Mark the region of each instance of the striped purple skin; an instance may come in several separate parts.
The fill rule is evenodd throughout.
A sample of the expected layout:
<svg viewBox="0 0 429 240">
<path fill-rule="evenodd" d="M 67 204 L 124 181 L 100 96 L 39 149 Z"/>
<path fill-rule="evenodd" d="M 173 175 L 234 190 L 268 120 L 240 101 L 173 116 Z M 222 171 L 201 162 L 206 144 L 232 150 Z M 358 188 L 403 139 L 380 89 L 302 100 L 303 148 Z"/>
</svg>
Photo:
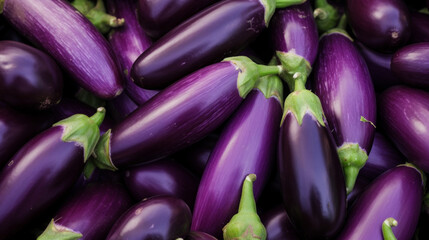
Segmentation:
<svg viewBox="0 0 429 240">
<path fill-rule="evenodd" d="M 298 240 L 300 239 L 297 233 L 288 216 L 286 211 L 282 205 L 278 205 L 273 207 L 268 211 L 261 214 L 261 220 L 265 227 L 267 232 L 267 240 Z"/>
<path fill-rule="evenodd" d="M 186 240 L 216 240 L 218 239 L 206 233 L 202 232 L 195 231 L 191 231 L 187 236 L 185 239 Z"/>
<path fill-rule="evenodd" d="M 410 41 L 412 43 L 425 42 L 429 42 L 429 15 L 415 11 L 411 11 L 410 16 L 411 25 L 410 23 L 411 34 Z"/>
<path fill-rule="evenodd" d="M 111 48 L 108 43 L 104 38 L 88 20 L 66 1 L 58 0 L 41 0 L 37 1 L 19 0 L 4 0 L 3 16 L 10 22 L 12 26 L 16 29 L 33 43 L 42 48 L 54 58 L 81 86 L 100 98 L 107 99 L 114 98 L 122 92 L 122 77 L 116 63 Z"/>
<path fill-rule="evenodd" d="M 269 176 L 270 171 L 275 159 L 275 149 L 282 111 L 279 100 L 273 97 L 267 99 L 261 91 L 253 90 L 230 120 L 223 130 L 217 143 L 210 156 L 199 186 L 194 209 L 191 229 L 195 231 L 203 231 L 221 239 L 222 229 L 236 212 L 240 201 L 242 182 L 248 174 L 253 173 L 258 177 L 254 184 L 254 191 L 255 199 L 258 199 Z"/>
<path fill-rule="evenodd" d="M 315 94 L 319 96 L 327 120 L 331 129 L 337 145 L 339 147 L 345 143 L 358 143 L 361 148 L 368 154 L 371 148 L 375 132 L 375 128 L 369 123 L 363 122 L 360 120 L 362 116 L 376 125 L 376 102 L 375 93 L 369 72 L 365 62 L 351 40 L 341 33 L 332 33 L 321 38 L 319 45 L 319 55 L 313 71 L 314 75 L 313 87 Z"/>
<path fill-rule="evenodd" d="M 429 93 L 424 91 L 403 86 L 395 86 L 383 92 L 378 99 L 379 108 L 380 124 L 384 128 L 385 132 L 389 138 L 406 158 L 410 162 L 414 164 L 423 170 L 429 173 L 429 152 L 426 150 L 429 149 L 429 133 L 427 130 L 429 127 L 427 120 L 429 117 Z"/>
<path fill-rule="evenodd" d="M 135 60 L 152 44 L 152 40 L 144 33 L 142 28 L 139 23 L 136 14 L 136 6 L 135 1 L 131 0 L 120 0 L 122 1 L 106 0 L 106 6 L 108 13 L 119 18 L 123 18 L 125 22 L 124 26 L 112 29 L 109 34 L 108 39 L 117 58 L 121 66 L 122 72 L 125 76 L 126 83 L 125 92 L 139 105 L 144 103 L 158 92 L 158 91 L 144 89 L 138 86 L 131 80 L 130 75 L 131 68 Z"/>
<path fill-rule="evenodd" d="M 124 93 L 113 99 L 107 102 L 107 111 L 112 118 L 118 123 L 120 122 L 127 117 L 127 116 L 138 108 L 138 105 L 129 97 L 127 93 Z"/>
<path fill-rule="evenodd" d="M 397 239 L 412 239 L 415 230 L 418 222 L 420 212 L 424 186 L 421 174 L 418 170 L 413 167 L 405 166 L 398 166 L 382 174 L 374 181 L 370 185 L 355 202 L 350 211 L 345 225 L 337 240 L 361 240 L 359 239 L 384 240 L 381 229 L 384 220 L 391 217 L 397 220 L 398 226 L 391 228 Z"/>
<path fill-rule="evenodd" d="M 120 123 L 113 128 L 110 144 L 110 152 L 112 161 L 115 166 L 120 168 L 165 157 L 202 139 L 219 126 L 231 115 L 243 100 L 237 88 L 237 81 L 239 70 L 230 62 L 221 62 L 203 68 L 184 78 L 162 91 L 136 110 Z"/>
<path fill-rule="evenodd" d="M 304 2 L 306 3 L 276 10 L 270 23 L 270 28 L 273 45 L 275 51 L 288 52 L 293 52 L 307 60 L 312 65 L 316 59 L 318 47 L 318 38 L 319 38 L 316 24 L 313 15 L 312 8 L 309 1 Z"/>
<path fill-rule="evenodd" d="M 410 44 L 398 50 L 393 56 L 391 62 L 391 68 L 394 73 L 401 79 L 403 84 L 415 87 L 421 87 L 427 89 L 429 88 L 429 42 L 422 42 L 420 43 Z"/>
<path fill-rule="evenodd" d="M 67 192 L 73 185 L 79 177 L 84 165 L 83 154 L 83 148 L 72 142 L 63 142 L 61 139 L 63 129 L 60 125 L 49 129 L 39 134 L 31 140 L 19 150 L 8 164 L 4 167 L 0 173 L 0 223 L 0 234 L 4 238 L 22 229 L 26 224 L 30 222 L 54 204 L 57 199 Z"/>
</svg>

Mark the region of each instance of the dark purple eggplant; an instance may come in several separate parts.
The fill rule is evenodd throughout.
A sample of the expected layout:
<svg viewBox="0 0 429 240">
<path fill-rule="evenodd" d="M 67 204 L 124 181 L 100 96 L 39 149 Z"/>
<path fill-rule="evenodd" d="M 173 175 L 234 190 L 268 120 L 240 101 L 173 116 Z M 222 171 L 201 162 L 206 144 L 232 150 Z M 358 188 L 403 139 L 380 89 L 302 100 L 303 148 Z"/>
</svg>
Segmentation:
<svg viewBox="0 0 429 240">
<path fill-rule="evenodd" d="M 14 41 L 0 41 L 0 99 L 12 106 L 17 108 L 29 110 L 44 110 L 49 108 L 58 103 L 62 99 L 63 81 L 62 74 L 60 69 L 53 59 L 48 55 L 41 51 L 28 45 Z"/>
<path fill-rule="evenodd" d="M 339 158 L 342 165 L 346 183 L 347 194 L 352 190 L 360 169 L 362 168 L 367 160 L 374 139 L 376 118 L 376 101 L 375 92 L 368 69 L 364 60 L 348 35 L 338 32 L 331 32 L 326 34 L 320 39 L 319 46 L 320 51 L 314 69 L 314 74 L 313 89 L 316 95 L 320 98 L 325 116 L 332 134 L 336 142 Z"/>
<path fill-rule="evenodd" d="M 410 25 L 411 33 L 410 42 L 414 43 L 423 42 L 429 42 L 429 15 L 415 11 L 411 11 L 410 16 L 410 21 L 411 21 Z"/>
<path fill-rule="evenodd" d="M 0 173 L 0 223 L 0 235 L 4 238 L 22 229 L 23 226 L 42 213 L 71 188 L 81 174 L 85 162 L 92 153 L 96 143 L 100 136 L 98 127 L 104 118 L 105 108 L 100 108 L 90 119 L 86 115 L 78 114 L 58 122 L 32 139 L 19 150 Z"/>
<path fill-rule="evenodd" d="M 89 184 L 79 192 L 74 195 L 66 201 L 55 215 L 47 229 L 36 239 L 41 240 L 53 240 L 62 239 L 61 236 L 76 234 L 76 239 L 85 240 L 104 240 L 110 229 L 120 215 L 129 208 L 132 204 L 131 198 L 121 185 L 109 183 L 103 183 L 99 182 Z"/>
<path fill-rule="evenodd" d="M 283 2 L 285 6 L 296 4 L 305 0 L 272 1 L 246 0 L 229 0 L 227 1 L 222 1 L 207 8 L 176 27 L 157 41 L 141 55 L 135 62 L 131 70 L 131 76 L 135 83 L 143 88 L 154 89 L 164 88 L 177 80 L 194 71 L 200 68 L 221 60 L 223 58 L 236 54 L 243 49 L 245 45 L 255 38 L 268 24 L 277 4 Z"/>
<path fill-rule="evenodd" d="M 124 19 L 126 23 L 124 26 L 115 29 L 110 32 L 108 38 L 113 50 L 121 65 L 122 71 L 125 76 L 126 82 L 126 86 L 125 90 L 129 97 L 139 105 L 141 105 L 156 94 L 158 91 L 144 89 L 136 85 L 130 78 L 130 74 L 131 68 L 134 62 L 153 42 L 146 36 L 138 22 L 136 14 L 136 6 L 135 1 L 131 0 L 120 0 L 122 1 L 107 0 L 106 5 L 108 12 L 116 16 Z"/>
<path fill-rule="evenodd" d="M 197 1 L 187 0 L 183 0 L 179 1 L 175 0 L 138 0 L 138 12 L 139 20 L 145 32 L 151 37 L 157 39 L 196 13 L 208 6 L 216 2 L 218 0 L 201 0 Z"/>
<path fill-rule="evenodd" d="M 110 114 L 117 123 L 121 122 L 121 121 L 138 108 L 138 104 L 133 101 L 128 95 L 127 93 L 124 93 L 119 96 L 107 102 L 107 109 Z"/>
<path fill-rule="evenodd" d="M 350 25 L 356 38 L 370 48 L 383 52 L 391 52 L 400 47 L 406 44 L 410 36 L 410 18 L 408 9 L 404 2 L 400 0 L 380 0 L 376 1 L 370 0 L 347 0 L 347 9 L 346 7 L 347 18 Z"/>
<path fill-rule="evenodd" d="M 132 240 L 151 239 L 170 240 L 180 238 L 184 238 L 189 232 L 192 217 L 190 209 L 183 200 L 170 196 L 158 196 L 156 197 L 148 198 L 136 204 L 126 211 L 116 222 L 110 231 L 106 240 Z"/>
<path fill-rule="evenodd" d="M 298 240 L 300 239 L 298 235 L 287 214 L 287 213 L 282 205 L 277 206 L 273 207 L 268 211 L 262 214 L 261 215 L 261 220 L 265 227 L 267 232 L 267 240 Z"/>
<path fill-rule="evenodd" d="M 223 129 L 220 137 L 211 154 L 199 185 L 197 196 L 193 213 L 192 230 L 205 232 L 220 238 L 222 228 L 236 212 L 240 199 L 240 190 L 244 179 L 249 173 L 254 173 L 258 176 L 258 180 L 255 184 L 255 198 L 258 199 L 267 180 L 272 166 L 275 160 L 275 149 L 282 111 L 282 95 L 283 85 L 278 77 L 270 76 L 260 80 L 257 88 L 251 92 Z"/>
<path fill-rule="evenodd" d="M 427 89 L 429 88 L 429 42 L 422 42 L 408 45 L 398 50 L 393 56 L 391 62 L 391 68 L 394 74 L 395 74 L 401 79 L 403 84 L 415 87 L 421 87 Z"/>
<path fill-rule="evenodd" d="M 201 69 L 177 82 L 156 95 L 145 104 L 140 107 L 112 129 L 111 133 L 105 134 L 98 144 L 96 152 L 99 160 L 99 167 L 113 169 L 122 168 L 140 163 L 163 158 L 202 139 L 219 126 L 232 114 L 246 96 L 253 88 L 258 78 L 266 75 L 277 74 L 283 70 L 280 66 L 271 66 L 257 65 L 248 58 L 244 57 L 233 57 Z"/>
<path fill-rule="evenodd" d="M 122 84 L 121 75 L 114 58 L 111 48 L 108 43 L 104 38 L 88 20 L 66 1 L 58 0 L 40 0 L 36 2 L 24 0 L 1 0 L 1 7 L 0 12 L 10 24 L 34 44 L 41 47 L 55 59 L 81 86 L 97 96 L 104 99 L 109 99 L 117 96 L 123 91 Z"/>
<path fill-rule="evenodd" d="M 185 201 L 190 208 L 193 207 L 198 187 L 199 179 L 196 177 L 180 164 L 170 159 L 166 159 L 131 168 L 126 170 L 123 175 L 124 182 L 129 191 L 136 200 L 140 201 L 145 198 L 161 195 L 167 195 L 179 198 Z"/>
<path fill-rule="evenodd" d="M 218 239 L 206 233 L 202 232 L 195 231 L 191 231 L 187 236 L 185 239 L 186 240 L 216 240 Z"/>
<path fill-rule="evenodd" d="M 362 239 L 383 239 L 382 230 L 382 225 L 385 220 L 389 218 L 394 218 L 398 224 L 392 230 L 397 239 L 411 239 L 416 228 L 420 211 L 424 188 L 423 173 L 412 166 L 406 165 L 401 165 L 389 170 L 378 177 L 362 194 L 355 202 L 350 212 L 346 223 L 342 231 L 337 239 L 341 240 Z"/>
</svg>

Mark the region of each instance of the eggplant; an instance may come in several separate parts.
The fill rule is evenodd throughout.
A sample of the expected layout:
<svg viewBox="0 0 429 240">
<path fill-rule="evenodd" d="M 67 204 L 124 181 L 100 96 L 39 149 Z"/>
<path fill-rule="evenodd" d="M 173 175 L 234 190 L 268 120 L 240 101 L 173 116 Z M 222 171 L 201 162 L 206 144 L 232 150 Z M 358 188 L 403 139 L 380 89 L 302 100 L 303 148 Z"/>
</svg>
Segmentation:
<svg viewBox="0 0 429 240">
<path fill-rule="evenodd" d="M 194 204 L 195 198 L 197 192 L 199 179 L 197 178 L 190 172 L 180 164 L 170 159 L 166 159 L 149 163 L 131 168 L 124 171 L 123 178 L 125 184 L 128 190 L 136 200 L 140 201 L 145 198 L 161 195 L 167 195 L 179 198 L 185 201 L 190 208 L 192 208 Z"/>
<path fill-rule="evenodd" d="M 210 156 L 199 185 L 194 208 L 191 230 L 202 231 L 217 237 L 221 236 L 222 228 L 235 213 L 240 201 L 240 191 L 243 179 L 250 173 L 254 173 L 258 176 L 258 180 L 255 184 L 255 198 L 258 199 L 267 180 L 272 166 L 275 160 L 275 143 L 277 139 L 282 110 L 282 94 L 283 86 L 280 79 L 274 76 L 261 78 L 256 88 L 247 97 L 225 126 Z"/>
<path fill-rule="evenodd" d="M 415 11 L 411 11 L 410 14 L 410 19 L 411 23 L 410 25 L 411 31 L 410 42 L 412 43 L 425 42 L 429 42 L 429 15 L 424 13 L 422 13 Z"/>
<path fill-rule="evenodd" d="M 107 102 L 107 109 L 114 120 L 118 123 L 120 122 L 127 116 L 138 108 L 138 104 L 133 101 L 128 95 L 127 93 L 124 93 L 114 99 Z"/>
<path fill-rule="evenodd" d="M 187 236 L 185 239 L 186 240 L 216 240 L 218 239 L 206 233 L 202 232 L 195 231 L 191 231 Z"/>
<path fill-rule="evenodd" d="M 385 220 L 389 218 L 394 218 L 398 224 L 392 230 L 397 239 L 411 239 L 416 228 L 420 211 L 424 188 L 423 173 L 414 167 L 409 165 L 403 164 L 387 171 L 378 177 L 362 194 L 355 202 L 350 211 L 346 224 L 337 239 L 341 240 L 344 239 L 383 239 L 382 230 L 382 225 Z"/>
<path fill-rule="evenodd" d="M 422 42 L 420 43 L 410 44 L 398 50 L 393 56 L 391 62 L 391 68 L 394 74 L 395 74 L 401 79 L 403 84 L 408 85 L 415 87 L 419 87 L 427 89 L 429 88 L 429 42 Z"/>
<path fill-rule="evenodd" d="M 125 76 L 126 84 L 125 91 L 131 99 L 139 105 L 141 105 L 156 94 L 159 92 L 157 91 L 144 89 L 139 87 L 131 80 L 130 75 L 131 68 L 135 60 L 152 44 L 152 40 L 144 33 L 138 21 L 136 14 L 136 6 L 135 1 L 131 0 L 113 1 L 115 0 L 107 0 L 106 3 L 107 11 L 113 15 L 123 19 L 127 23 L 123 26 L 112 30 L 108 35 L 108 39 L 117 58 L 121 66 L 122 71 Z"/>
<path fill-rule="evenodd" d="M 14 41 L 0 41 L 0 99 L 5 102 L 14 107 L 26 110 L 38 111 L 47 109 L 58 103 L 62 99 L 63 82 L 62 73 L 60 69 L 53 59 L 48 55 L 41 51 L 28 45 Z"/>
<path fill-rule="evenodd" d="M 70 74 L 77 83 L 98 97 L 105 99 L 110 99 L 119 95 L 123 89 L 121 76 L 110 46 L 107 41 L 88 20 L 66 1 L 58 0 L 41 0 L 36 2 L 24 0 L 2 0 L 0 11 L 6 20 L 16 29 L 34 44 L 41 47 L 44 51 L 52 56 L 61 66 L 65 70 Z"/>
<path fill-rule="evenodd" d="M 189 208 L 183 200 L 170 196 L 158 196 L 143 200 L 130 208 L 119 218 L 111 229 L 106 240 L 119 240 L 123 239 L 130 240 L 153 239 L 168 240 L 180 238 L 184 238 L 189 232 L 191 217 L 191 212 Z"/>
<path fill-rule="evenodd" d="M 193 1 L 189 0 L 181 1 L 171 0 L 165 1 L 157 0 L 153 1 L 149 0 L 139 0 L 137 9 L 140 23 L 147 35 L 152 38 L 157 39 L 196 13 L 197 13 L 206 7 L 218 1 L 215 0 L 207 0 Z"/>
<path fill-rule="evenodd" d="M 314 74 L 313 89 L 316 95 L 320 98 L 325 116 L 336 143 L 339 156 L 343 169 L 345 177 L 347 194 L 352 190 L 360 169 L 362 168 L 367 160 L 374 139 L 376 119 L 376 101 L 375 92 L 368 69 L 364 60 L 348 35 L 338 32 L 333 31 L 326 34 L 320 39 L 319 46 L 320 51 L 314 69 Z"/>
<path fill-rule="evenodd" d="M 131 198 L 121 185 L 109 183 L 98 182 L 89 184 L 83 189 L 75 194 L 64 203 L 44 232 L 36 239 L 41 240 L 51 240 L 60 239 L 61 236 L 75 236 L 75 239 L 88 240 L 100 240 L 105 239 L 110 229 L 121 214 L 129 208 L 132 204 Z"/>
<path fill-rule="evenodd" d="M 170 31 L 156 42 L 141 55 L 136 60 L 131 70 L 131 76 L 135 83 L 143 88 L 154 89 L 163 88 L 200 68 L 221 60 L 226 57 L 236 54 L 248 43 L 256 37 L 268 24 L 277 4 L 283 3 L 283 7 L 306 1 L 304 0 L 268 1 L 250 0 L 228 0 L 219 2 L 200 12 L 179 25 Z"/>
<path fill-rule="evenodd" d="M 95 114 L 89 118 L 85 115 L 78 114 L 58 122 L 33 138 L 16 153 L 0 173 L 0 224 L 0 235 L 5 238 L 20 230 L 29 222 L 54 204 L 56 200 L 67 192 L 73 185 L 81 174 L 85 162 L 92 153 L 96 143 L 100 136 L 98 127 L 102 121 L 105 113 L 104 108 L 99 108 Z"/>
<path fill-rule="evenodd" d="M 300 240 L 299 236 L 291 223 L 286 211 L 282 205 L 278 205 L 273 207 L 268 211 L 262 214 L 261 215 L 261 220 L 265 227 L 267 232 L 267 240 Z"/>
<path fill-rule="evenodd" d="M 404 2 L 400 0 L 380 0 L 376 1 L 368 0 L 347 0 L 347 6 L 346 11 L 348 22 L 352 29 L 356 39 L 372 49 L 382 52 L 391 52 L 406 44 L 410 36 L 410 18 L 408 9 Z"/>
<path fill-rule="evenodd" d="M 248 58 L 244 57 L 233 57 L 201 69 L 186 77 L 160 92 L 126 118 L 112 129 L 111 133 L 106 133 L 99 142 L 96 151 L 98 166 L 102 168 L 115 169 L 163 158 L 202 139 L 219 126 L 231 115 L 254 86 L 258 78 L 265 75 L 276 74 L 282 71 L 282 66 L 271 66 L 257 65 Z"/>
</svg>

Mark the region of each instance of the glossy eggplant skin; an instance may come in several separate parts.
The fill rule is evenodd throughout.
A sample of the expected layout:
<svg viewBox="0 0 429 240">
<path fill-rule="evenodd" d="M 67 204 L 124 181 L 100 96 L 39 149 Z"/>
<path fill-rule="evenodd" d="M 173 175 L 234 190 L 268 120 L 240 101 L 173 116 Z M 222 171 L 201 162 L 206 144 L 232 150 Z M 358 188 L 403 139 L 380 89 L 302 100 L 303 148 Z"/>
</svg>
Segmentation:
<svg viewBox="0 0 429 240">
<path fill-rule="evenodd" d="M 179 237 L 184 238 L 189 232 L 192 217 L 190 209 L 183 200 L 169 196 L 157 196 L 142 201 L 136 204 L 126 211 L 116 222 L 110 231 L 106 240 L 137 240 L 152 239 L 169 240 L 179 238 Z"/>
<path fill-rule="evenodd" d="M 165 195 L 174 196 L 185 201 L 190 208 L 193 207 L 198 187 L 199 179 L 180 164 L 170 159 L 164 159 L 128 169 L 124 171 L 123 176 L 124 182 L 128 190 L 138 202 L 146 198 L 161 195 Z"/>
<path fill-rule="evenodd" d="M 138 21 L 136 13 L 136 3 L 132 0 L 120 0 L 122 1 L 106 0 L 106 6 L 108 13 L 119 18 L 123 18 L 126 24 L 118 28 L 114 28 L 108 35 L 108 39 L 113 51 L 118 59 L 121 66 L 122 72 L 125 76 L 125 91 L 131 99 L 139 105 L 141 105 L 157 93 L 158 91 L 144 89 L 136 85 L 130 78 L 130 74 L 131 68 L 134 62 L 152 43 L 152 41 L 144 32 Z"/>
<path fill-rule="evenodd" d="M 111 49 L 107 41 L 88 20 L 66 1 L 58 0 L 41 0 L 36 2 L 24 0 L 5 0 L 3 7 L 3 15 L 10 24 L 33 43 L 41 48 L 50 55 L 84 88 L 101 98 L 106 99 L 114 98 L 123 91 L 121 75 Z"/>
<path fill-rule="evenodd" d="M 194 71 L 202 67 L 215 62 L 240 51 L 243 47 L 260 33 L 265 28 L 264 15 L 265 8 L 258 0 L 232 0 L 230 1 L 222 1 L 200 12 L 176 27 L 157 41 L 141 55 L 137 59 L 134 64 L 131 71 L 131 76 L 135 83 L 143 88 L 154 89 L 164 88 L 177 80 Z"/>
<path fill-rule="evenodd" d="M 119 123 L 131 113 L 137 109 L 139 105 L 132 100 L 128 95 L 127 93 L 124 93 L 114 99 L 110 100 L 107 104 L 107 110 L 116 122 Z"/>
<path fill-rule="evenodd" d="M 149 0 L 138 0 L 138 14 L 140 23 L 148 36 L 157 39 L 193 15 L 216 1 L 217 0 L 199 0 L 201 1 L 183 0 L 178 1 L 176 0 L 157 0 L 153 1 Z"/>
<path fill-rule="evenodd" d="M 60 69 L 53 59 L 48 55 L 41 51 L 28 45 L 14 41 L 0 41 L 0 92 L 1 100 L 17 108 L 36 111 L 48 109 L 59 102 L 62 98 L 63 82 L 62 74 Z"/>
<path fill-rule="evenodd" d="M 31 140 L 20 149 L 0 173 L 0 222 L 2 222 L 0 229 L 1 236 L 6 238 L 11 234 L 15 233 L 49 207 L 74 184 L 83 169 L 84 162 L 83 157 L 84 157 L 83 148 L 72 142 L 64 142 L 60 139 L 63 133 L 63 127 L 56 126 L 42 132 Z"/>
<path fill-rule="evenodd" d="M 285 117 L 280 132 L 278 152 L 278 162 L 283 199 L 284 206 L 292 223 L 296 228 L 301 237 L 312 239 L 329 238 L 334 236 L 341 228 L 345 220 L 346 212 L 346 193 L 343 174 L 334 141 L 327 128 L 320 125 L 314 116 L 308 112 L 303 117 L 301 126 L 292 113 L 288 112 Z"/>
<path fill-rule="evenodd" d="M 239 94 L 237 86 L 238 69 L 230 62 L 221 62 L 201 69 L 177 82 L 156 95 L 113 128 L 110 143 L 110 156 L 115 167 L 120 168 L 165 157 L 200 140 L 219 126 L 228 118 L 244 99 Z"/>
<path fill-rule="evenodd" d="M 286 211 L 282 205 L 278 205 L 273 207 L 268 211 L 261 214 L 261 220 L 265 227 L 267 232 L 267 240 L 300 240 L 299 236 L 296 231 L 289 218 Z"/>
<path fill-rule="evenodd" d="M 414 43 L 423 42 L 429 42 L 429 15 L 415 11 L 411 11 L 410 16 L 411 25 L 410 23 L 411 33 L 410 42 Z"/>
<path fill-rule="evenodd" d="M 347 8 L 346 12 L 348 21 L 352 29 L 356 39 L 373 49 L 383 52 L 391 52 L 400 47 L 406 44 L 410 36 L 410 18 L 408 9 L 404 2 L 400 0 L 380 0 L 376 1 L 368 0 L 347 0 Z"/>
<path fill-rule="evenodd" d="M 389 88 L 381 94 L 378 100 L 379 107 L 380 123 L 383 127 L 385 133 L 403 155 L 412 163 L 426 172 L 429 172 L 428 152 L 425 150 L 429 148 L 429 135 L 426 130 L 429 126 L 427 124 L 427 119 L 429 119 L 429 93 L 421 90 L 400 85 Z"/>
<path fill-rule="evenodd" d="M 313 12 L 309 1 L 304 2 L 306 3 L 276 10 L 270 23 L 270 28 L 274 50 L 284 52 L 294 51 L 298 55 L 305 58 L 312 66 L 316 58 L 318 47 L 318 33 L 316 24 L 313 16 Z"/>
<path fill-rule="evenodd" d="M 187 236 L 185 239 L 186 240 L 216 240 L 218 239 L 206 233 L 202 232 L 195 231 L 191 231 Z"/>
<path fill-rule="evenodd" d="M 229 221 L 236 212 L 240 201 L 242 182 L 249 173 L 255 173 L 258 179 L 254 184 L 254 195 L 257 200 L 267 180 L 272 166 L 275 160 L 275 149 L 282 111 L 281 105 L 278 99 L 273 97 L 267 99 L 260 90 L 253 90 L 225 126 L 217 143 L 211 154 L 200 182 L 193 212 L 192 230 L 205 232 L 217 237 L 222 236 L 222 229 Z"/>
<path fill-rule="evenodd" d="M 389 170 L 378 177 L 362 194 L 355 202 L 351 209 L 346 223 L 341 233 L 337 239 L 339 240 L 376 239 L 383 239 L 381 228 L 383 221 L 391 216 L 398 222 L 398 226 L 391 228 L 397 239 L 411 239 L 416 228 L 419 217 L 424 186 L 421 174 L 418 170 L 412 167 L 402 165 Z"/>
<path fill-rule="evenodd" d="M 391 68 L 394 73 L 402 80 L 403 84 L 415 87 L 421 87 L 427 89 L 429 88 L 429 42 L 422 42 L 408 45 L 400 49 L 393 55 L 391 63 Z"/>
<path fill-rule="evenodd" d="M 341 33 L 332 33 L 323 36 L 319 43 L 319 55 L 313 71 L 314 75 L 313 88 L 316 95 L 320 98 L 325 115 L 335 140 L 338 147 L 340 147 L 345 143 L 358 143 L 360 148 L 369 153 L 372 145 L 375 132 L 375 128 L 369 123 L 360 121 L 362 116 L 376 125 L 376 100 L 375 93 L 368 69 L 364 60 L 351 40 Z"/>
</svg>

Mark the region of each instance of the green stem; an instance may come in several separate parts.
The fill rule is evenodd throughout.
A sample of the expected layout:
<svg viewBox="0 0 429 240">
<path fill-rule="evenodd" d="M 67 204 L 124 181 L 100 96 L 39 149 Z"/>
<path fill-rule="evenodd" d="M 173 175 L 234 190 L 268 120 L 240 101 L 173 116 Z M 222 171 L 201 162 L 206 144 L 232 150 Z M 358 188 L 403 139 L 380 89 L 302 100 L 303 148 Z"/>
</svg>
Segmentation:
<svg viewBox="0 0 429 240">
<path fill-rule="evenodd" d="M 308 77 L 311 71 L 311 67 L 309 62 L 303 57 L 291 52 L 282 52 L 278 51 L 276 54 L 281 63 L 283 67 L 283 71 L 280 75 L 283 80 L 287 83 L 291 91 L 297 91 L 305 89 L 305 85 Z"/>
<path fill-rule="evenodd" d="M 396 227 L 398 224 L 398 222 L 393 218 L 389 218 L 385 219 L 382 225 L 382 231 L 384 240 L 395 240 L 397 239 L 394 234 L 392 230 L 392 227 Z"/>
<path fill-rule="evenodd" d="M 263 65 L 259 65 L 258 63 L 257 68 L 258 66 L 259 76 L 264 77 L 262 76 L 273 75 L 278 75 L 282 73 L 283 69 L 282 65 L 271 66 Z"/>
<path fill-rule="evenodd" d="M 248 177 L 247 175 L 243 184 L 241 198 L 238 213 L 242 213 L 247 212 L 256 213 L 256 203 L 254 199 L 253 188 L 253 183 L 256 179 L 256 175 L 254 174 L 249 174 Z"/>
<path fill-rule="evenodd" d="M 295 5 L 301 4 L 306 2 L 306 0 L 276 0 L 276 8 L 283 8 Z"/>
<path fill-rule="evenodd" d="M 326 20 L 328 18 L 328 14 L 327 11 L 322 8 L 316 8 L 313 12 L 313 17 L 317 20 Z"/>
<path fill-rule="evenodd" d="M 343 14 L 340 19 L 338 24 L 336 28 L 339 29 L 341 29 L 345 31 L 347 26 L 347 19 L 346 14 Z"/>
<path fill-rule="evenodd" d="M 358 174 L 360 170 L 365 164 L 368 158 L 366 151 L 364 149 L 360 148 L 359 144 L 355 143 L 345 143 L 338 148 L 338 154 L 343 170 L 345 179 L 347 195 L 353 190 Z"/>
<path fill-rule="evenodd" d="M 319 32 L 322 33 L 336 27 L 340 18 L 340 15 L 337 9 L 333 6 L 326 1 L 328 0 L 316 0 L 315 3 L 315 9 L 313 13 Z"/>
<path fill-rule="evenodd" d="M 103 121 L 105 116 L 106 110 L 104 107 L 99 107 L 98 109 L 97 107 L 97 112 L 92 116 L 89 118 L 98 126 L 100 126 Z"/>
<path fill-rule="evenodd" d="M 419 12 L 425 14 L 429 14 L 429 9 L 427 8 L 423 8 L 419 10 Z M 1 1 L 0 4 L 1 6 Z"/>
</svg>

